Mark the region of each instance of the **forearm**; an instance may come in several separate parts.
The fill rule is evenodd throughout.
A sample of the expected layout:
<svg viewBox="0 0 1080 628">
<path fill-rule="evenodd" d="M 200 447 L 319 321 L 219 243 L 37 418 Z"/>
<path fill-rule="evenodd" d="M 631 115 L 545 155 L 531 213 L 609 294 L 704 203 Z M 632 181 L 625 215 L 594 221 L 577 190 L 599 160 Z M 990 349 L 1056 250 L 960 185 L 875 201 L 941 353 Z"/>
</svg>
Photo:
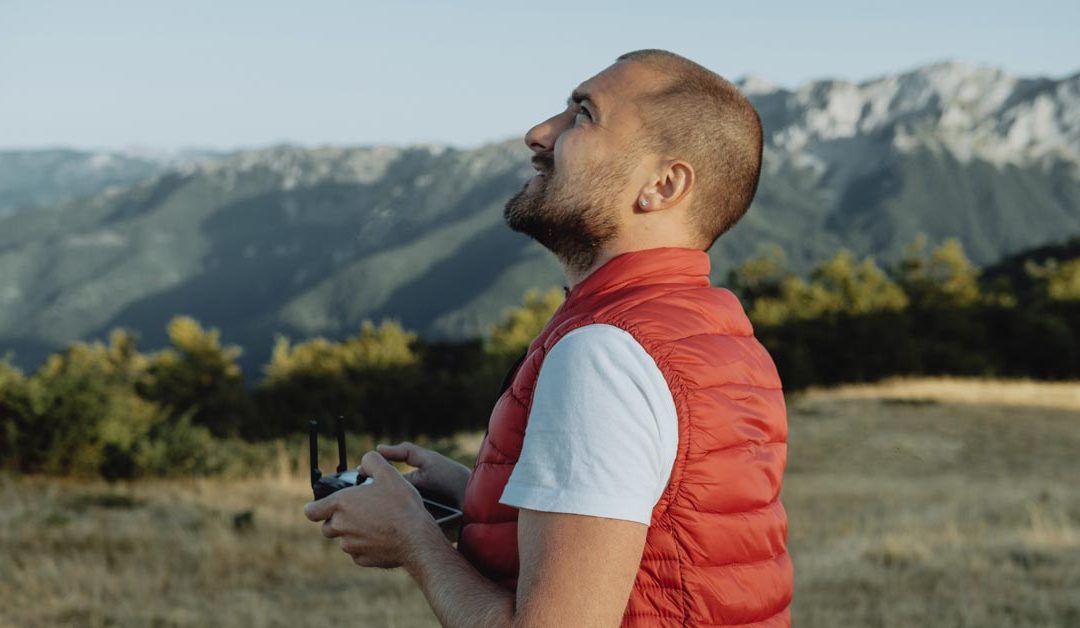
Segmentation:
<svg viewBox="0 0 1080 628">
<path fill-rule="evenodd" d="M 405 567 L 419 585 L 442 626 L 450 628 L 482 626 L 489 628 L 509 627 L 513 623 L 515 596 L 482 575 L 455 549 L 449 544 L 437 528 L 431 528 L 420 540 Z"/>
</svg>

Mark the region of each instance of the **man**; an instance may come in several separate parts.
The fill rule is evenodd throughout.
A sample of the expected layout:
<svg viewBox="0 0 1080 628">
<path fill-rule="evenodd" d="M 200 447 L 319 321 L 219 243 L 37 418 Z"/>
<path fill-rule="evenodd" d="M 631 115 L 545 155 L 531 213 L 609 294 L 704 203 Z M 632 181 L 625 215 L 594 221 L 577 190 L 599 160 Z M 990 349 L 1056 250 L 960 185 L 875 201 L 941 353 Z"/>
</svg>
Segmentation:
<svg viewBox="0 0 1080 628">
<path fill-rule="evenodd" d="M 659 49 L 630 52 L 574 90 L 565 110 L 532 128 L 525 137 L 538 173 L 505 206 L 507 225 L 536 239 L 561 259 L 569 286 L 566 300 L 532 344 L 495 405 L 474 471 L 407 442 L 365 454 L 360 467 L 375 483 L 341 491 L 307 506 L 304 512 L 362 566 L 403 567 L 416 579 L 441 623 L 451 626 L 789 626 L 793 568 L 786 547 L 786 516 L 779 497 L 786 456 L 786 412 L 773 360 L 758 343 L 737 299 L 727 290 L 709 287 L 708 247 L 744 214 L 756 191 L 762 157 L 762 129 L 754 108 L 727 80 L 682 57 Z M 466 514 L 457 550 L 426 515 L 414 485 L 458 496 Z M 404 477 L 386 460 L 404 461 L 418 469 Z"/>
</svg>

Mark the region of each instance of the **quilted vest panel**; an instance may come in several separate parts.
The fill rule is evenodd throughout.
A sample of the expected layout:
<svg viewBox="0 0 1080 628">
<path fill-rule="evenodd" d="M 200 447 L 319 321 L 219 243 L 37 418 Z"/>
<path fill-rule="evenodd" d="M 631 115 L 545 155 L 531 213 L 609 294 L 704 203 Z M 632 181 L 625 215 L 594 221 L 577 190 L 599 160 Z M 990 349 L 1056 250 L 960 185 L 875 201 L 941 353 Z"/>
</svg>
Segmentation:
<svg viewBox="0 0 1080 628">
<path fill-rule="evenodd" d="M 704 251 L 681 248 L 658 248 L 622 254 L 610 260 L 579 283 L 530 345 L 508 387 L 497 400 L 466 491 L 459 551 L 480 571 L 509 590 L 516 589 L 518 571 L 517 510 L 498 501 L 521 451 L 534 388 L 544 356 L 564 334 L 592 322 L 613 325 L 630 333 L 655 360 L 671 390 L 678 415 L 679 444 L 669 483 L 653 510 L 641 563 L 623 618 L 623 626 L 789 626 L 794 571 L 786 547 L 787 517 L 779 498 L 786 459 L 787 422 L 780 380 L 771 357 L 756 339 L 739 301 L 730 291 L 709 286 L 709 258 Z"/>
</svg>

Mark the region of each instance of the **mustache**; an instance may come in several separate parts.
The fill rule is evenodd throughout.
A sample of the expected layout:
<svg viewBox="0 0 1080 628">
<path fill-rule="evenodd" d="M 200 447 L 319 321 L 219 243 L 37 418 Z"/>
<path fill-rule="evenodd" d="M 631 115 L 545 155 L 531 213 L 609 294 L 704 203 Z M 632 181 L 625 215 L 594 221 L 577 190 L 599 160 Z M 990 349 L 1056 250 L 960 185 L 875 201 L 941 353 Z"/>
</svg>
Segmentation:
<svg viewBox="0 0 1080 628">
<path fill-rule="evenodd" d="M 535 168 L 537 168 L 546 173 L 552 171 L 554 166 L 554 159 L 552 155 L 536 155 L 531 160 Z"/>
</svg>

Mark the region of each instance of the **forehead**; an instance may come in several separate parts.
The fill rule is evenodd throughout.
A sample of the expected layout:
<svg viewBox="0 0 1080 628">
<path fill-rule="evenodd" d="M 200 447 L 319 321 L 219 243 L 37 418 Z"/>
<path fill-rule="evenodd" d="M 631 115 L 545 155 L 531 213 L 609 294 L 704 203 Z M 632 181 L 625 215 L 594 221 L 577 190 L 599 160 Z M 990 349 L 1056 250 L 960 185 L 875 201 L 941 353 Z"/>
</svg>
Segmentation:
<svg viewBox="0 0 1080 628">
<path fill-rule="evenodd" d="M 635 106 L 637 97 L 642 94 L 647 93 L 657 88 L 660 78 L 651 70 L 638 63 L 623 61 L 614 64 L 580 84 L 574 91 L 584 95 L 588 95 L 603 115 L 622 117 L 634 115 L 636 110 Z"/>
</svg>

